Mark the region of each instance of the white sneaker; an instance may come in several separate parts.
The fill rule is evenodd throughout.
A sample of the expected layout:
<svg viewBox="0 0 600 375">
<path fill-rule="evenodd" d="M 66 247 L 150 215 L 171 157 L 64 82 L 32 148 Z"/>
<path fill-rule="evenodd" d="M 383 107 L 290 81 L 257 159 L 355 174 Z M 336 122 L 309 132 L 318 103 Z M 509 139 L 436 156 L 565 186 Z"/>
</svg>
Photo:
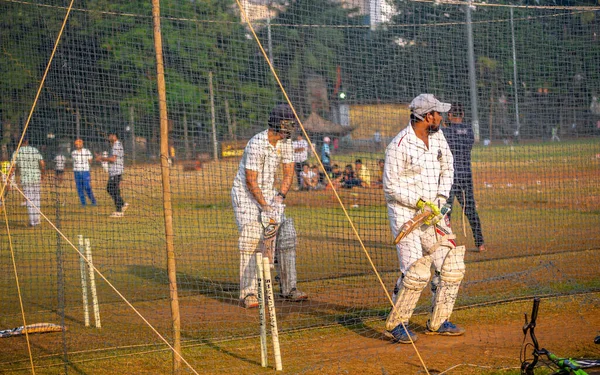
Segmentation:
<svg viewBox="0 0 600 375">
<path fill-rule="evenodd" d="M 129 208 L 129 204 L 128 203 L 124 203 L 124 204 L 122 208 L 122 212 L 124 212 Z"/>
<path fill-rule="evenodd" d="M 119 218 L 124 216 L 124 213 L 122 212 L 114 212 L 108 217 L 115 218 Z"/>
</svg>

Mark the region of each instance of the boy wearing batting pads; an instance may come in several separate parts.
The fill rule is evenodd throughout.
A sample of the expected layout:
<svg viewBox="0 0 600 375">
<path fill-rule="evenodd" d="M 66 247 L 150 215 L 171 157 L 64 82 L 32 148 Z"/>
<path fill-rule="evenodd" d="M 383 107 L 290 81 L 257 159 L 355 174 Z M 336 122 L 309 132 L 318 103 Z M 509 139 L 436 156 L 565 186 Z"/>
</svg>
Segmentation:
<svg viewBox="0 0 600 375">
<path fill-rule="evenodd" d="M 440 212 L 445 212 L 445 204 L 453 182 L 453 157 L 445 138 L 439 130 L 443 114 L 450 109 L 450 104 L 441 102 L 430 94 L 421 94 L 410 103 L 411 117 L 409 125 L 398 134 L 387 147 L 384 166 L 383 185 L 390 225 L 395 239 L 403 224 L 421 212 L 431 212 L 431 217 L 442 217 Z M 431 264 L 436 268 L 432 282 L 433 302 L 432 314 L 428 321 L 426 334 L 451 335 L 462 335 L 465 331 L 449 321 L 465 270 L 464 261 L 464 246 L 456 246 L 453 233 L 445 219 L 435 223 L 427 222 L 406 235 L 396 246 L 400 265 L 401 274 L 395 286 L 393 297 L 394 307 L 386 320 L 386 334 L 396 342 L 409 343 L 416 341 L 417 337 L 409 328 L 408 324 L 422 291 L 427 284 L 431 275 Z"/>
<path fill-rule="evenodd" d="M 281 297 L 293 301 L 305 300 L 308 296 L 296 288 L 296 233 L 292 219 L 283 215 L 283 202 L 292 184 L 294 172 L 293 150 L 291 138 L 296 124 L 294 113 L 286 103 L 275 107 L 270 114 L 268 129 L 257 134 L 246 145 L 231 192 L 233 208 L 239 233 L 240 269 L 240 302 L 246 308 L 258 307 L 255 253 L 260 251 L 264 228 L 263 224 L 271 219 L 280 224 L 276 241 L 277 271 L 280 277 Z M 283 180 L 279 192 L 274 189 L 275 174 L 280 164 L 283 164 Z"/>
</svg>

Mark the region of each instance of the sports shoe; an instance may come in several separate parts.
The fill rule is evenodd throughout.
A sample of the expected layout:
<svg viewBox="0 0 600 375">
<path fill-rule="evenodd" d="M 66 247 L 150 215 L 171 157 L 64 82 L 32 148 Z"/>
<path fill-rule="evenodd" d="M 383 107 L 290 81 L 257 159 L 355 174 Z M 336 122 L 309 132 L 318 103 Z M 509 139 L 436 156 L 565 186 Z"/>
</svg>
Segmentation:
<svg viewBox="0 0 600 375">
<path fill-rule="evenodd" d="M 409 329 L 404 327 L 409 323 L 405 323 L 405 325 L 400 324 L 396 326 L 393 330 L 384 332 L 387 337 L 391 338 L 394 342 L 406 344 L 410 344 L 412 338 L 412 342 L 416 342 L 418 338 L 416 334 Z"/>
<path fill-rule="evenodd" d="M 253 294 L 247 294 L 243 299 L 239 299 L 243 307 L 247 309 L 256 308 L 259 306 L 258 300 L 256 296 Z"/>
<path fill-rule="evenodd" d="M 428 335 L 434 335 L 457 336 L 462 335 L 466 332 L 464 328 L 458 327 L 454 324 L 446 320 L 442 324 L 437 331 L 434 331 L 429 328 L 429 321 L 426 323 L 427 329 L 425 333 Z"/>
<path fill-rule="evenodd" d="M 113 218 L 119 218 L 124 216 L 124 213 L 122 212 L 118 212 L 116 211 L 114 212 L 108 217 Z"/>
<path fill-rule="evenodd" d="M 486 248 L 484 244 L 483 244 L 479 246 L 477 250 L 479 251 L 477 252 L 485 252 L 486 250 Z"/>
<path fill-rule="evenodd" d="M 306 300 L 308 297 L 306 293 L 300 291 L 295 288 L 293 288 L 290 292 L 290 293 L 286 295 L 280 294 L 280 297 L 290 301 L 297 302 L 299 301 Z"/>
<path fill-rule="evenodd" d="M 124 203 L 124 205 L 122 207 L 122 212 L 124 212 L 129 208 L 129 204 L 128 203 Z"/>
</svg>

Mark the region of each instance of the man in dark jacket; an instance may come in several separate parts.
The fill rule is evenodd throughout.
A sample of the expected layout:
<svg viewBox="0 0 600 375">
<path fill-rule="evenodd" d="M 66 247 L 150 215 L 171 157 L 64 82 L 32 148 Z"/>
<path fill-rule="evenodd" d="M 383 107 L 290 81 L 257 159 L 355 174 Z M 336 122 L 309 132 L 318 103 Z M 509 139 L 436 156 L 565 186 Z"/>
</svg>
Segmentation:
<svg viewBox="0 0 600 375">
<path fill-rule="evenodd" d="M 449 125 L 443 128 L 443 132 L 454 158 L 454 179 L 450 194 L 447 203 L 452 206 L 456 196 L 463 209 L 464 213 L 467 217 L 471 226 L 476 247 L 481 252 L 485 251 L 485 248 L 479 216 L 476 209 L 476 205 L 473 190 L 473 181 L 471 163 L 471 152 L 474 142 L 474 134 L 471 125 L 463 122 L 464 112 L 462 104 L 458 103 L 453 103 L 448 115 Z"/>
</svg>

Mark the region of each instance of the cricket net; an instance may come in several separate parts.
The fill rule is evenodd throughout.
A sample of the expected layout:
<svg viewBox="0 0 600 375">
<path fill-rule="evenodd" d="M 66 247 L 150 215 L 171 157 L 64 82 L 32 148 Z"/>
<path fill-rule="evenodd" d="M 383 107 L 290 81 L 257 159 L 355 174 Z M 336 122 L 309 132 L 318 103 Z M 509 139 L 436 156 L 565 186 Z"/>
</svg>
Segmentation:
<svg viewBox="0 0 600 375">
<path fill-rule="evenodd" d="M 598 251 L 600 96 L 600 9 L 595 2 L 510 4 L 499 2 L 332 0 L 160 1 L 160 30 L 168 117 L 161 122 L 153 3 L 146 1 L 30 1 L 0 0 L 0 83 L 1 157 L 7 172 L 24 133 L 46 162 L 46 171 L 40 183 L 42 224 L 31 228 L 23 191 L 24 173 L 15 165 L 16 179 L 3 187 L 0 330 L 47 322 L 69 329 L 38 336 L 0 338 L 0 356 L 8 373 L 108 373 L 107 359 L 118 373 L 171 373 L 171 343 L 182 341 L 185 373 L 261 373 L 257 311 L 240 307 L 238 234 L 230 193 L 247 140 L 267 128 L 269 113 L 277 103 L 291 103 L 302 125 L 298 131 L 310 144 L 306 162 L 322 175 L 321 154 L 325 136 L 330 139 L 331 165 L 354 169 L 358 158 L 371 175 L 366 186 L 329 187 L 327 178 L 319 180 L 315 189 L 304 191 L 296 175 L 285 200 L 287 216 L 295 220 L 298 288 L 309 295 L 305 302 L 275 301 L 285 370 L 291 373 L 380 372 L 409 373 L 424 371 L 416 356 L 420 348 L 406 348 L 408 369 L 401 363 L 380 363 L 393 352 L 383 335 L 384 321 L 391 307 L 389 297 L 400 274 L 383 191 L 377 183 L 386 146 L 409 122 L 408 104 L 420 93 L 431 93 L 444 102 L 461 102 L 476 139 L 472 155 L 473 185 L 487 252 L 477 252 L 469 222 L 458 202 L 453 207 L 452 226 L 459 244 L 467 245 L 466 272 L 458 297 L 454 322 L 468 328 L 465 354 L 451 354 L 447 346 L 436 347 L 422 359 L 442 370 L 466 361 L 495 369 L 507 366 L 484 350 L 493 347 L 508 355 L 521 345 L 499 332 L 519 333 L 521 308 L 512 317 L 510 303 L 535 296 L 582 296 L 582 311 L 597 311 L 600 304 Z M 106 190 L 109 177 L 106 162 L 92 161 L 89 180 L 98 205 L 79 195 L 73 165 L 74 140 L 80 137 L 91 154 L 110 156 L 109 134 L 116 134 L 124 148 L 125 162 L 121 192 L 129 207 L 122 217 L 110 217 L 116 207 Z M 597 318 L 574 313 L 558 302 L 556 313 L 565 323 L 545 332 L 558 341 L 570 328 L 598 324 Z M 430 306 L 430 290 L 426 287 L 415 312 L 414 330 L 422 332 Z M 571 340 L 582 352 L 597 354 L 585 332 Z M 368 349 L 354 368 L 343 368 L 365 344 Z M 64 174 L 56 173 L 59 154 L 67 160 Z M 93 270 L 81 255 L 93 253 Z M 279 187 L 283 176 L 279 170 L 274 186 Z M 177 269 L 167 269 L 170 254 Z M 174 284 L 179 310 L 174 312 Z M 331 332 L 336 340 L 322 339 Z"/>
</svg>

